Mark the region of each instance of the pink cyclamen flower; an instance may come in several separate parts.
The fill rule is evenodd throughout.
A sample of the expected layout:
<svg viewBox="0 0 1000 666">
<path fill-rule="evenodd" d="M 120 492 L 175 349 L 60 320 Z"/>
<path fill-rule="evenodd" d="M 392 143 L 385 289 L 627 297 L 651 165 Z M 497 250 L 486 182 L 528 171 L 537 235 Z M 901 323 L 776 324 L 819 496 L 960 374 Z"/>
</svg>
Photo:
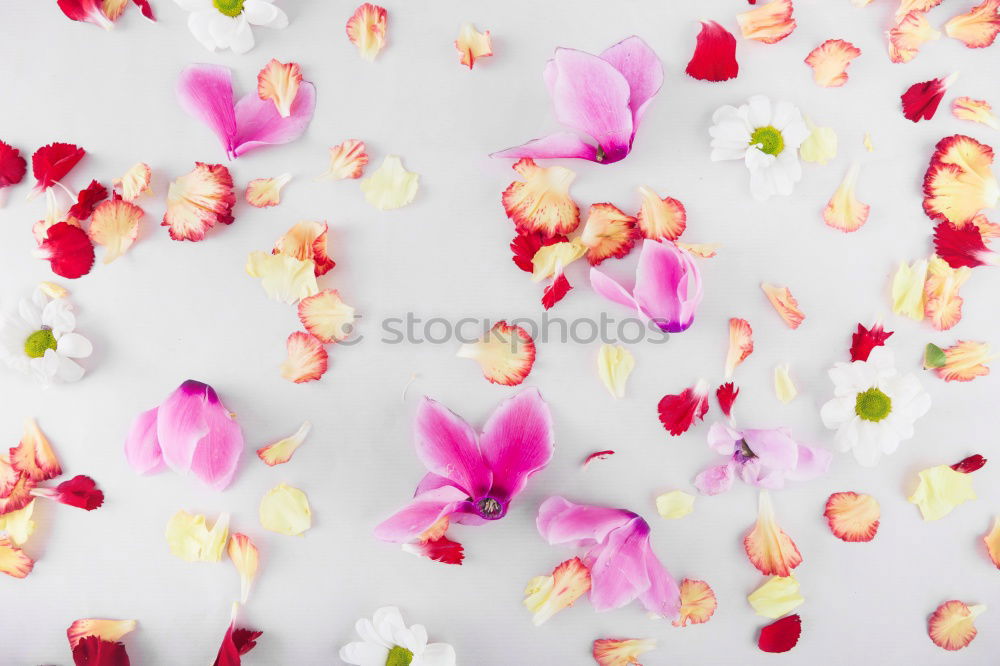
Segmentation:
<svg viewBox="0 0 1000 666">
<path fill-rule="evenodd" d="M 300 83 L 287 117 L 283 117 L 270 99 L 261 99 L 256 89 L 234 102 L 231 70 L 225 66 L 196 64 L 183 69 L 178 83 L 177 94 L 182 107 L 191 115 L 199 119 L 211 128 L 223 145 L 229 158 L 233 159 L 264 145 L 289 143 L 302 135 L 312 118 L 315 106 L 316 93 L 313 84 L 304 81 Z"/>
<path fill-rule="evenodd" d="M 637 268 L 634 288 L 630 291 L 594 267 L 590 272 L 591 287 L 600 295 L 614 302 L 634 309 L 664 331 L 672 333 L 684 331 L 693 323 L 695 312 L 702 298 L 702 285 L 699 269 L 689 252 L 670 241 L 658 241 L 646 239 L 643 243 Z"/>
<path fill-rule="evenodd" d="M 577 158 L 604 163 L 615 163 L 628 155 L 642 116 L 663 83 L 663 67 L 656 53 L 639 37 L 632 36 L 610 47 L 598 56 L 568 48 L 557 48 L 554 56 L 547 64 L 543 74 L 559 122 L 594 139 L 596 147 L 571 132 L 560 132 L 490 155 L 494 157 L 521 158 Z"/>
<path fill-rule="evenodd" d="M 635 513 L 625 510 L 574 504 L 559 496 L 552 496 L 541 504 L 536 522 L 539 533 L 551 544 L 570 544 L 588 549 L 581 560 L 591 573 L 590 601 L 598 612 L 622 607 L 637 598 L 648 611 L 660 617 L 671 619 L 678 617 L 680 606 L 680 594 L 678 585 L 652 550 L 649 539 L 650 529 L 646 521 Z"/>
<path fill-rule="evenodd" d="M 186 380 L 159 406 L 142 413 L 133 421 L 125 443 L 125 455 L 130 465 L 140 474 L 156 473 L 168 466 L 175 471 L 182 473 L 192 472 L 206 484 L 218 490 L 224 490 L 233 480 L 244 446 L 244 439 L 240 428 L 211 386 L 194 380 Z"/>
<path fill-rule="evenodd" d="M 725 464 L 713 466 L 700 473 L 695 479 L 694 484 L 702 494 L 715 495 L 729 490 L 736 475 L 746 483 L 760 488 L 773 489 L 783 488 L 786 480 L 795 481 L 813 479 L 827 472 L 833 455 L 825 449 L 803 445 L 794 440 L 788 428 L 736 430 L 721 423 L 714 423 L 708 431 L 708 443 L 710 448 L 729 459 Z"/>
<path fill-rule="evenodd" d="M 523 490 L 529 477 L 546 466 L 552 457 L 553 439 L 549 409 L 536 389 L 527 389 L 504 401 L 494 412 L 479 435 L 465 421 L 436 401 L 424 397 L 416 413 L 416 448 L 418 456 L 429 471 L 417 488 L 411 503 L 377 526 L 374 533 L 380 540 L 404 543 L 417 537 L 444 516 L 457 523 L 478 524 L 503 518 L 512 499 Z"/>
</svg>

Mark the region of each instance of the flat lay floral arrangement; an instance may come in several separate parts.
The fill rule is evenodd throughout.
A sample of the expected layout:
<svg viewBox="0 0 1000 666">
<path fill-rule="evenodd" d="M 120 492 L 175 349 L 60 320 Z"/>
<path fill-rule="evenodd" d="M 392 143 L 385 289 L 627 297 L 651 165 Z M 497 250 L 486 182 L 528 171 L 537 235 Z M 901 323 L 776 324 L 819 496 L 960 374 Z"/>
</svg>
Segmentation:
<svg viewBox="0 0 1000 666">
<path fill-rule="evenodd" d="M 2 47 L 12 96 L 0 115 L 0 212 L 6 269 L 0 330 L 7 445 L 0 448 L 0 577 L 9 608 L 0 631 L 6 662 L 112 666 L 171 663 L 428 666 L 529 664 L 818 663 L 888 654 L 889 663 L 989 663 L 1000 643 L 989 619 L 1000 562 L 1000 496 L 990 485 L 998 392 L 994 379 L 1000 224 L 999 0 L 838 0 L 834 8 L 801 0 L 719 0 L 686 9 L 636 1 L 583 14 L 574 6 L 350 5 L 286 0 L 46 0 L 8 13 L 51 41 L 47 53 L 26 57 L 27 37 L 12 34 Z M 405 311 L 446 324 L 448 335 L 385 337 Z M 464 316 L 479 323 L 471 338 L 448 322 Z M 572 321 L 560 339 L 538 322 Z M 582 341 L 578 329 L 616 322 Z"/>
</svg>

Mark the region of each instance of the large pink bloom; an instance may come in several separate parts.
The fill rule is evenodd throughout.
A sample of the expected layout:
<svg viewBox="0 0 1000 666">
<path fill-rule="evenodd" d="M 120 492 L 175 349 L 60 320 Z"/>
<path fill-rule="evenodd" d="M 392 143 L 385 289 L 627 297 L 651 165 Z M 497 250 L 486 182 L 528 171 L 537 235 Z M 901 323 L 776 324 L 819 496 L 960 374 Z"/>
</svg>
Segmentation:
<svg viewBox="0 0 1000 666">
<path fill-rule="evenodd" d="M 661 330 L 672 333 L 684 331 L 693 323 L 695 312 L 703 296 L 700 272 L 690 253 L 669 241 L 660 241 L 645 239 L 643 243 L 637 268 L 634 288 L 630 291 L 615 280 L 595 268 L 591 268 L 590 275 L 591 285 L 596 292 L 607 299 L 633 309 L 657 325 Z"/>
<path fill-rule="evenodd" d="M 556 117 L 559 122 L 594 139 L 596 147 L 570 132 L 560 132 L 490 155 L 494 157 L 525 158 L 577 158 L 604 163 L 617 162 L 628 155 L 642 116 L 663 83 L 663 66 L 655 52 L 639 37 L 632 36 L 616 44 L 597 56 L 573 49 L 559 48 L 546 66 L 543 76 L 553 102 Z"/>
<path fill-rule="evenodd" d="M 217 136 L 231 159 L 264 145 L 289 143 L 303 134 L 313 116 L 316 94 L 314 84 L 302 81 L 287 117 L 282 117 L 273 101 L 261 99 L 256 89 L 234 102 L 231 70 L 223 65 L 194 64 L 184 69 L 178 83 L 177 94 L 182 107 L 190 114 L 208 125 Z"/>
<path fill-rule="evenodd" d="M 618 608 L 638 599 L 646 609 L 660 617 L 674 619 L 679 615 L 680 595 L 678 585 L 653 552 L 649 540 L 650 528 L 644 519 L 635 513 L 625 510 L 575 504 L 555 495 L 543 502 L 538 512 L 537 525 L 540 534 L 551 544 L 567 544 L 588 549 L 582 559 L 591 574 L 590 600 L 596 611 L 603 611 Z"/>
<path fill-rule="evenodd" d="M 418 409 L 416 424 L 416 448 L 418 456 L 429 471 L 418 486 L 412 502 L 376 527 L 375 536 L 385 541 L 404 543 L 413 540 L 442 517 L 449 516 L 453 522 L 477 524 L 502 518 L 507 512 L 510 501 L 523 490 L 529 477 L 547 465 L 554 451 L 550 412 L 536 389 L 526 389 L 501 404 L 487 422 L 479 436 L 464 420 L 434 400 L 425 397 Z"/>
<path fill-rule="evenodd" d="M 168 466 L 179 473 L 192 472 L 205 483 L 218 490 L 224 490 L 233 480 L 244 446 L 244 439 L 240 428 L 211 386 L 194 380 L 186 380 L 160 405 L 137 416 L 130 429 L 125 444 L 126 460 L 140 474 L 156 473 Z"/>
</svg>

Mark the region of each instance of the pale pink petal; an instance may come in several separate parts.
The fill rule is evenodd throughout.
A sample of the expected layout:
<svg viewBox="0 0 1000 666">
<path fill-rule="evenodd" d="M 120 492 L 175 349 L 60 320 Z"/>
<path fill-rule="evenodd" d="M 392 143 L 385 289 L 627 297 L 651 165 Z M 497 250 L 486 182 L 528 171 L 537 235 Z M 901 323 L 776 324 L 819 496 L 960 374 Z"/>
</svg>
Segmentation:
<svg viewBox="0 0 1000 666">
<path fill-rule="evenodd" d="M 732 486 L 734 478 L 734 470 L 730 464 L 709 467 L 697 475 L 693 483 L 696 488 L 703 494 L 708 495 L 715 495 L 728 491 Z"/>
<path fill-rule="evenodd" d="M 685 330 L 693 323 L 694 313 L 702 297 L 700 271 L 688 253 L 670 242 L 660 242 L 647 239 L 643 243 L 636 275 L 636 283 L 633 294 L 640 310 L 663 330 L 673 333 Z"/>
<path fill-rule="evenodd" d="M 632 137 L 633 136 L 649 103 L 661 88 L 663 81 L 663 70 L 661 61 L 655 52 L 639 37 L 632 36 L 614 45 L 603 52 L 600 57 L 611 64 L 624 76 L 630 87 L 629 107 L 632 113 L 633 121 Z"/>
<path fill-rule="evenodd" d="M 626 510 L 575 504 L 556 495 L 545 500 L 539 508 L 536 525 L 541 536 L 551 545 L 564 544 L 591 545 L 605 540 L 610 532 L 626 524 L 637 515 Z"/>
<path fill-rule="evenodd" d="M 380 540 L 398 543 L 405 543 L 416 538 L 441 518 L 454 512 L 466 499 L 466 492 L 451 486 L 445 486 L 418 494 L 412 502 L 375 527 L 375 536 Z"/>
<path fill-rule="evenodd" d="M 650 588 L 651 583 L 646 565 L 646 552 L 648 548 L 649 528 L 642 519 L 636 516 L 624 526 L 611 531 L 604 543 L 594 548 L 596 559 L 591 563 L 589 554 L 586 561 L 591 571 L 591 583 L 590 600 L 595 610 L 599 612 L 618 608 L 628 603 Z"/>
<path fill-rule="evenodd" d="M 522 158 L 526 157 L 543 159 L 562 158 L 576 158 L 597 161 L 597 148 L 583 140 L 577 135 L 566 132 L 560 132 L 527 142 L 519 146 L 493 153 L 489 156 L 495 158 Z"/>
<path fill-rule="evenodd" d="M 296 139 L 304 133 L 312 118 L 315 109 L 316 93 L 314 84 L 303 81 L 290 108 L 290 116 L 284 119 L 270 100 L 261 100 L 256 93 L 247 94 L 235 105 L 235 115 L 237 130 L 233 140 L 232 156 L 238 157 L 256 148 L 266 145 L 288 143 Z"/>
<path fill-rule="evenodd" d="M 553 439 L 551 415 L 547 406 L 537 389 L 526 389 L 500 404 L 484 426 L 480 440 L 483 460 L 493 472 L 491 496 L 501 501 L 511 499 L 523 489 L 529 477 L 546 466 L 553 456 Z"/>
<path fill-rule="evenodd" d="M 138 474 L 150 474 L 162 471 L 165 467 L 159 443 L 157 437 L 157 407 L 138 414 L 131 426 L 125 444 L 125 453 L 127 461 Z"/>
<path fill-rule="evenodd" d="M 636 302 L 629 291 L 614 279 L 606 275 L 596 268 L 591 268 L 590 273 L 590 280 L 592 288 L 601 296 L 611 301 L 632 309 L 638 309 Z"/>
<path fill-rule="evenodd" d="M 415 427 L 417 455 L 429 471 L 449 479 L 473 497 L 481 497 L 491 488 L 492 475 L 479 450 L 475 432 L 464 420 L 439 403 L 425 397 L 418 408 Z"/>
</svg>

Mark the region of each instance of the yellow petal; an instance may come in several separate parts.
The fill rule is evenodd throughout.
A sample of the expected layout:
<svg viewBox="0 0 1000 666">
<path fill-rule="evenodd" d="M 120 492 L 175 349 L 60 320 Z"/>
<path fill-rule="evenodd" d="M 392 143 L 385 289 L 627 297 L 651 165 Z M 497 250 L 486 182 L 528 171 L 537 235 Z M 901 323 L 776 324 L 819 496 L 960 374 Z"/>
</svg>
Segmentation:
<svg viewBox="0 0 1000 666">
<path fill-rule="evenodd" d="M 954 345 L 943 350 L 945 360 L 943 365 L 935 369 L 936 374 L 946 381 L 970 381 L 980 376 L 988 375 L 990 370 L 985 364 L 997 356 L 992 355 L 990 346 L 986 343 L 970 341 L 960 341 Z"/>
<path fill-rule="evenodd" d="M 265 446 L 257 450 L 258 457 L 267 465 L 272 466 L 288 462 L 297 448 L 301 445 L 311 430 L 311 425 L 309 421 L 305 421 L 294 434 Z"/>
<path fill-rule="evenodd" d="M 783 364 L 775 367 L 774 374 L 774 385 L 775 393 L 779 400 L 786 404 L 793 400 L 798 393 L 793 381 L 790 376 L 788 364 Z"/>
<path fill-rule="evenodd" d="M 64 298 L 69 295 L 69 291 L 60 285 L 46 281 L 39 283 L 38 287 L 45 295 L 54 300 L 55 299 Z"/>
<path fill-rule="evenodd" d="M 241 578 L 241 603 L 246 604 L 250 588 L 258 570 L 259 562 L 258 550 L 250 538 L 244 534 L 234 533 L 229 541 L 228 554 Z"/>
<path fill-rule="evenodd" d="M 175 556 L 186 561 L 195 561 L 218 562 L 227 543 L 229 518 L 229 513 L 222 513 L 211 529 L 207 528 L 205 515 L 192 515 L 181 509 L 168 522 L 166 530 L 166 539 L 171 552 Z"/>
<path fill-rule="evenodd" d="M 824 164 L 837 156 L 838 138 L 836 133 L 831 127 L 817 127 L 807 116 L 805 120 L 811 134 L 803 141 L 800 147 L 800 156 L 804 161 L 813 163 Z"/>
<path fill-rule="evenodd" d="M 893 279 L 892 285 L 893 313 L 906 316 L 918 321 L 924 319 L 924 284 L 927 274 L 928 262 L 924 260 L 919 260 L 910 265 L 904 263 L 900 265 Z"/>
<path fill-rule="evenodd" d="M 311 527 L 311 512 L 308 500 L 305 494 L 300 490 L 282 483 L 268 491 L 261 501 L 259 508 L 259 518 L 263 528 L 282 534 L 294 536 L 302 534 Z"/>
<path fill-rule="evenodd" d="M 953 268 L 935 254 L 930 259 L 927 265 L 926 277 L 923 288 L 924 304 L 924 315 L 935 329 L 944 330 L 950 329 L 961 320 L 963 300 L 959 294 L 961 288 L 971 276 L 971 268 L 966 266 Z"/>
<path fill-rule="evenodd" d="M 856 196 L 855 191 L 857 181 L 861 166 L 855 162 L 849 169 L 840 185 L 832 196 L 823 212 L 823 218 L 827 225 L 844 232 L 854 232 L 864 225 L 869 216 L 870 206 L 859 201 Z"/>
<path fill-rule="evenodd" d="M 539 248 L 532 259 L 533 270 L 532 281 L 538 282 L 553 276 L 584 255 L 587 249 L 579 236 L 571 241 L 555 243 Z"/>
<path fill-rule="evenodd" d="M 316 294 L 319 290 L 315 274 L 315 263 L 310 260 L 301 260 L 285 254 L 271 254 L 260 251 L 253 251 L 248 257 L 246 272 L 252 277 L 261 278 L 261 284 L 269 297 L 290 304 L 302 299 Z"/>
<path fill-rule="evenodd" d="M 959 472 L 945 464 L 923 470 L 919 474 L 919 484 L 909 501 L 919 507 L 925 521 L 937 520 L 947 515 L 957 506 L 969 500 L 977 499 L 972 486 L 973 475 Z"/>
<path fill-rule="evenodd" d="M 598 357 L 598 370 L 600 378 L 611 395 L 616 398 L 624 398 L 626 383 L 635 366 L 634 356 L 622 345 L 614 346 L 605 343 L 601 348 Z"/>
<path fill-rule="evenodd" d="M 92 216 L 88 234 L 94 243 L 105 246 L 106 252 L 103 261 L 106 264 L 111 262 L 125 252 L 134 242 L 138 236 L 140 222 L 144 214 L 143 210 L 137 206 L 124 200 L 107 200 L 98 205 L 95 209 Z"/>
<path fill-rule="evenodd" d="M 412 202 L 418 190 L 419 175 L 405 170 L 399 157 L 394 155 L 389 155 L 384 160 L 381 166 L 368 177 L 362 180 L 360 187 L 368 202 L 379 210 L 388 210 L 400 208 Z"/>
<path fill-rule="evenodd" d="M 874 152 L 874 145 L 870 133 L 866 132 L 863 140 L 863 144 L 867 152 Z"/>
<path fill-rule="evenodd" d="M 120 180 L 113 180 L 113 187 L 120 187 L 122 191 L 122 198 L 127 202 L 132 202 L 137 198 L 143 194 L 151 192 L 150 184 L 151 178 L 151 168 L 146 164 L 141 162 L 132 166 L 123 176 Z"/>
<path fill-rule="evenodd" d="M 660 516 L 665 519 L 678 519 L 688 515 L 693 512 L 695 497 L 690 494 L 680 490 L 675 490 L 659 495 L 656 499 L 656 507 Z"/>
<path fill-rule="evenodd" d="M 990 559 L 997 568 L 1000 569 L 1000 517 L 996 517 L 991 531 L 983 537 Z"/>
<path fill-rule="evenodd" d="M 484 32 L 478 32 L 472 24 L 466 22 L 461 28 L 458 38 L 455 42 L 456 49 L 460 52 L 460 63 L 472 69 L 477 58 L 493 55 L 490 33 L 488 30 Z"/>
<path fill-rule="evenodd" d="M 792 576 L 773 576 L 747 597 L 749 603 L 757 614 L 769 618 L 776 619 L 790 613 L 805 601 L 799 592 L 799 582 Z"/>
<path fill-rule="evenodd" d="M 260 208 L 275 206 L 280 203 L 280 195 L 281 189 L 293 178 L 289 172 L 276 177 L 255 179 L 249 182 L 245 191 L 245 199 L 250 205 Z"/>
<path fill-rule="evenodd" d="M 0 515 L 0 532 L 5 532 L 14 544 L 19 546 L 23 545 L 34 531 L 35 523 L 31 519 L 34 503 L 34 499 L 21 509 Z"/>
<path fill-rule="evenodd" d="M 538 627 L 560 611 L 570 606 L 591 588 L 590 572 L 579 558 L 575 557 L 558 565 L 551 575 L 534 577 L 526 588 L 523 603 L 533 614 L 533 624 Z"/>
</svg>

